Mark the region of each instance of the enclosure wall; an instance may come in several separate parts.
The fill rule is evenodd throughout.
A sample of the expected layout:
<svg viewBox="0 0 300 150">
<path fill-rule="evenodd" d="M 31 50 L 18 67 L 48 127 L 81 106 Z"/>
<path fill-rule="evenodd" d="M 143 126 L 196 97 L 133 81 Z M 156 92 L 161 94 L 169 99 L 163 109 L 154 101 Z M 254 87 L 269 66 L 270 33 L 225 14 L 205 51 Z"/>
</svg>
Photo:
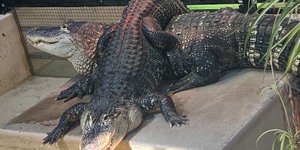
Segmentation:
<svg viewBox="0 0 300 150">
<path fill-rule="evenodd" d="M 24 48 L 21 41 L 20 34 L 17 27 L 15 20 L 12 14 L 9 13 L 5 15 L 0 15 L 0 34 L 1 32 L 0 39 L 0 95 L 7 91 L 31 75 L 30 70 L 27 59 L 26 58 Z"/>
</svg>

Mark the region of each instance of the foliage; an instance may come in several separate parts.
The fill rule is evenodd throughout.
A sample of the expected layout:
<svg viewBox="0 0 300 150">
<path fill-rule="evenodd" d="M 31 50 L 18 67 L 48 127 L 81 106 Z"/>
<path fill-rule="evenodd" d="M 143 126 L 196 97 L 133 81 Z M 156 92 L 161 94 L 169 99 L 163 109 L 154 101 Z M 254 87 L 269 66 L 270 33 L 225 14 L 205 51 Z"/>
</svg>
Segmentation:
<svg viewBox="0 0 300 150">
<path fill-rule="evenodd" d="M 288 1 L 283 1 L 284 3 L 280 6 L 282 7 L 278 7 L 278 11 L 276 19 L 273 26 L 272 35 L 271 34 L 269 45 L 266 54 L 264 55 L 265 63 L 265 67 L 266 69 L 268 65 L 270 65 L 272 69 L 272 50 L 273 50 L 279 45 L 283 45 L 280 52 L 281 53 L 282 51 L 288 44 L 294 38 L 299 38 L 300 36 L 300 22 L 282 38 L 282 39 L 275 43 L 275 39 L 278 35 L 278 31 L 283 20 L 294 15 L 297 14 L 298 8 L 300 4 L 300 0 L 286 0 Z M 251 24 L 247 33 L 245 42 L 244 47 L 245 50 L 247 46 L 248 45 L 248 41 L 251 35 L 251 31 L 253 31 L 256 27 L 258 22 L 269 9 L 274 8 L 274 7 L 278 2 L 279 4 L 279 0 L 267 0 L 266 2 L 258 6 L 257 12 L 261 12 L 256 16 L 256 18 Z M 292 66 L 292 64 L 298 54 L 299 54 L 300 50 L 300 40 L 297 40 L 297 41 L 294 46 L 287 64 L 285 73 L 289 72 Z"/>
<path fill-rule="evenodd" d="M 272 31 L 272 36 L 271 34 L 270 40 L 267 51 L 261 61 L 265 61 L 265 68 L 271 67 L 273 74 L 274 79 L 274 83 L 272 89 L 276 92 L 280 99 L 287 125 L 287 130 L 277 129 L 272 129 L 268 130 L 263 133 L 257 138 L 257 143 L 264 136 L 269 133 L 273 133 L 275 137 L 271 149 L 274 150 L 276 144 L 280 144 L 279 145 L 280 150 L 294 150 L 298 148 L 299 134 L 299 129 L 296 127 L 299 126 L 299 122 L 293 120 L 293 127 L 290 125 L 288 113 L 286 108 L 276 80 L 275 79 L 273 69 L 272 53 L 278 45 L 282 45 L 280 54 L 284 48 L 294 39 L 300 39 L 300 22 L 284 36 L 280 40 L 276 41 L 276 37 L 278 36 L 278 31 L 283 20 L 289 18 L 294 15 L 297 15 L 298 8 L 300 4 L 300 0 L 283 0 L 283 2 L 278 5 L 279 0 L 267 0 L 266 2 L 258 6 L 257 12 L 253 15 L 256 15 L 256 19 L 252 22 L 247 33 L 245 42 L 244 49 L 246 49 L 251 33 L 256 27 L 258 22 L 263 16 L 267 11 L 276 6 L 279 6 L 278 10 Z M 290 72 L 293 63 L 300 51 L 300 40 L 296 40 L 294 45 L 286 67 L 285 74 Z M 295 119 L 295 112 L 298 118 L 299 112 L 292 109 L 294 114 L 292 119 Z M 291 97 L 291 105 L 295 104 Z M 293 131 L 294 127 L 297 131 Z"/>
</svg>

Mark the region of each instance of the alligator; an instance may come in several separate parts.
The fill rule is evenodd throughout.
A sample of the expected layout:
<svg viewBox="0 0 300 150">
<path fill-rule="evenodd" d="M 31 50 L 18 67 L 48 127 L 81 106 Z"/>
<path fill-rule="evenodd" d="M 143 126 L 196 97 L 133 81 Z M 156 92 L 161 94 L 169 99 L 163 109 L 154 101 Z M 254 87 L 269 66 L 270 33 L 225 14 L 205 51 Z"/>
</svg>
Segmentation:
<svg viewBox="0 0 300 150">
<path fill-rule="evenodd" d="M 98 49 L 104 53 L 100 64 L 95 67 L 92 73 L 76 83 L 80 87 L 85 88 L 83 83 L 91 83 L 88 87 L 93 87 L 94 91 L 90 103 L 79 103 L 71 107 L 63 113 L 57 126 L 48 135 L 44 140 L 43 144 L 51 144 L 55 142 L 66 133 L 75 122 L 80 122 L 83 131 L 81 142 L 81 149 L 114 149 L 119 142 L 124 138 L 126 134 L 139 126 L 143 120 L 142 116 L 152 110 L 159 108 L 164 118 L 171 126 L 175 125 L 180 126 L 188 123 L 188 119 L 178 114 L 172 99 L 169 95 L 157 92 L 163 74 L 166 67 L 165 62 L 165 52 L 149 44 L 141 29 L 144 26 L 150 27 L 144 19 L 156 24 L 159 30 L 165 28 L 172 17 L 189 11 L 181 1 L 177 0 L 131 0 L 124 10 L 119 24 L 110 28 L 104 32 L 98 43 L 95 58 L 99 57 L 97 53 Z M 161 35 L 169 37 L 168 33 Z"/>
<path fill-rule="evenodd" d="M 95 55 L 96 47 L 98 40 L 103 34 L 106 30 L 109 30 L 112 25 L 101 23 L 93 22 L 77 21 L 73 21 L 71 20 L 59 27 L 38 27 L 32 28 L 28 30 L 27 35 L 28 43 L 33 46 L 47 53 L 60 57 L 65 58 L 71 62 L 76 71 L 80 74 L 87 75 L 91 73 L 94 67 L 95 63 Z"/>
<path fill-rule="evenodd" d="M 245 15 L 229 9 L 215 12 L 191 12 L 174 17 L 169 23 L 165 30 L 176 35 L 181 47 L 182 57 L 190 63 L 183 67 L 187 68 L 184 70 L 177 66 L 173 67 L 168 66 L 168 69 L 172 68 L 172 73 L 178 78 L 182 78 L 172 85 L 175 90 L 180 91 L 191 88 L 209 84 L 217 81 L 223 71 L 238 68 L 245 68 L 249 67 L 256 68 L 264 68 L 264 63 L 260 61 L 263 57 L 266 49 L 267 49 L 273 26 L 275 20 L 273 15 L 265 15 L 258 23 L 254 31 L 252 31 L 250 38 L 246 47 L 248 49 L 244 49 L 244 43 L 247 30 L 254 17 L 250 16 L 245 18 Z M 283 45 L 278 45 L 273 52 L 272 62 L 276 70 L 284 70 L 286 65 L 287 60 L 291 52 L 292 46 L 296 41 L 294 38 L 293 41 L 287 45 L 284 50 L 280 47 Z M 88 88 L 73 91 L 77 85 L 78 88 L 80 84 L 74 84 L 75 86 L 62 92 L 58 98 L 60 99 L 65 98 L 69 99 L 77 95 L 81 96 L 88 93 L 93 93 L 93 90 Z M 290 24 L 286 19 L 282 24 L 275 41 L 277 41 L 295 26 L 298 21 L 292 21 Z M 149 42 L 163 49 L 164 44 L 156 44 L 158 37 L 153 36 L 152 32 L 146 31 L 149 33 L 144 34 Z M 297 75 L 299 75 L 299 70 L 298 68 L 300 56 L 297 56 L 292 68 L 292 72 Z M 171 65 L 177 65 L 177 60 L 172 57 L 176 54 L 172 51 L 166 53 Z M 91 84 L 89 80 L 81 84 Z M 83 40 L 79 42 L 84 42 Z"/>
<path fill-rule="evenodd" d="M 224 8 L 214 12 L 192 12 L 173 17 L 164 31 L 171 33 L 177 37 L 180 43 L 181 47 L 179 51 L 182 53 L 182 57 L 190 63 L 185 63 L 185 67 L 180 67 L 175 53 L 172 51 L 167 51 L 167 58 L 169 61 L 166 73 L 164 75 L 164 79 L 176 79 L 175 83 L 170 85 L 169 90 L 174 93 L 195 87 L 202 86 L 216 82 L 224 71 L 236 68 L 264 68 L 263 57 L 266 52 L 271 34 L 275 17 L 274 15 L 265 15 L 258 23 L 256 27 L 252 32 L 248 44 L 245 50 L 244 45 L 247 30 L 250 24 L 254 20 L 255 15 L 245 17 L 245 14 L 240 13 L 230 8 Z M 273 65 L 276 70 L 284 70 L 293 44 L 295 39 L 283 50 L 281 48 L 282 45 L 278 45 L 273 52 Z M 65 100 L 66 102 L 75 96 L 81 97 L 86 94 L 93 93 L 92 89 L 80 89 L 75 92 L 70 90 L 62 91 L 58 98 L 59 99 L 67 98 Z M 285 35 L 298 21 L 293 21 L 289 24 L 287 20 L 284 20 L 279 31 L 275 42 Z M 145 35 L 150 43 L 158 47 L 163 48 L 162 39 L 157 34 L 147 31 Z M 293 65 L 292 70 L 294 74 L 299 75 L 298 68 L 300 56 L 299 55 Z M 85 43 L 85 40 L 78 40 L 74 38 L 71 42 L 76 43 Z M 50 47 L 48 51 L 52 51 Z M 146 27 L 142 29 L 148 29 Z"/>
<path fill-rule="evenodd" d="M 194 12 L 183 14 L 171 20 L 168 27 L 180 42 L 181 57 L 189 63 L 184 66 L 184 70 L 178 66 L 174 67 L 180 69 L 172 70 L 174 74 L 179 74 L 184 76 L 170 85 L 168 90 L 174 93 L 193 88 L 207 85 L 218 81 L 222 73 L 228 70 L 239 68 L 265 68 L 265 62 L 263 61 L 269 45 L 276 16 L 267 14 L 261 17 L 251 32 L 246 46 L 245 44 L 247 34 L 251 25 L 256 19 L 258 14 L 254 14 L 249 16 L 231 9 L 224 9 L 216 12 Z M 298 40 L 298 38 L 292 38 L 290 42 L 283 48 L 283 44 L 279 44 L 273 49 L 271 57 L 271 65 L 269 61 L 266 68 L 270 69 L 272 65 L 275 70 L 282 71 L 286 70 L 288 60 L 294 45 Z M 277 42 L 297 25 L 299 21 L 285 19 L 282 22 L 275 38 L 274 43 Z M 161 41 L 163 37 L 155 36 L 155 32 L 151 31 L 151 33 L 145 34 L 149 42 L 162 48 L 165 48 Z M 300 58 L 300 54 L 298 54 L 292 66 L 291 72 L 298 76 L 300 73 L 299 66 Z M 176 59 L 171 59 L 171 64 L 176 65 L 178 64 Z"/>
</svg>

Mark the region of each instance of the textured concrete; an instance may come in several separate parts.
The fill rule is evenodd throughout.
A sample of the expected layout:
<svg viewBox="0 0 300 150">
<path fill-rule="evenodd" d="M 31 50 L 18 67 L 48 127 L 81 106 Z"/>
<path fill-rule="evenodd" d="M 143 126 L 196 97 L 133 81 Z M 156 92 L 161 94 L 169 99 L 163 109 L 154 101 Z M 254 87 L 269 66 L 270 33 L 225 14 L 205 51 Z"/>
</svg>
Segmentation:
<svg viewBox="0 0 300 150">
<path fill-rule="evenodd" d="M 268 129 L 277 128 L 283 128 L 283 119 L 280 104 L 276 95 L 267 87 L 272 81 L 270 73 L 266 73 L 263 79 L 262 69 L 261 71 L 247 69 L 243 70 L 236 70 L 226 75 L 220 82 L 210 85 L 181 92 L 173 96 L 175 102 L 178 110 L 182 114 L 186 115 L 190 120 L 189 125 L 183 126 L 179 128 L 176 127 L 170 128 L 160 113 L 155 113 L 147 115 L 141 127 L 129 134 L 117 149 L 173 149 L 184 149 L 215 150 L 224 149 L 228 150 L 235 149 L 251 150 L 256 149 L 255 141 L 260 134 Z M 61 90 L 71 85 L 73 82 L 69 82 L 54 91 L 45 88 L 50 95 L 44 98 L 45 94 L 41 95 L 42 89 L 37 92 L 27 91 L 39 98 L 40 96 L 40 101 L 31 103 L 33 107 L 29 108 L 21 108 L 17 111 L 22 114 L 14 118 L 18 113 L 10 111 L 14 115 L 9 115 L 12 119 L 6 118 L 1 120 L 1 125 L 5 124 L 0 131 L 0 147 L 7 149 L 16 147 L 42 149 L 78 149 L 81 130 L 77 127 L 65 136 L 63 140 L 53 146 L 43 146 L 40 144 L 46 132 L 51 131 L 55 126 L 61 113 L 71 105 L 77 102 L 76 100 L 65 103 L 52 101 L 56 94 Z M 269 149 L 273 140 L 271 137 L 264 138 L 258 143 L 259 149 Z M 17 103 L 1 106 L 9 110 L 19 105 Z M 44 83 L 36 84 L 36 86 L 51 84 L 55 84 L 51 79 Z M 30 101 L 22 95 L 17 101 Z M 66 79 L 62 79 L 55 85 L 59 86 Z M 1 114 L 7 113 L 1 108 Z M 0 96 L 0 102 L 3 101 L 3 96 Z M 38 77 L 33 80 L 39 80 Z M 16 142 L 7 142 L 12 140 Z M 17 96 L 17 94 L 10 96 Z"/>
<path fill-rule="evenodd" d="M 4 94 L 0 96 L 0 115 L 1 113 L 0 122 L 0 127 L 2 127 L 10 120 L 23 113 L 28 109 L 35 105 L 50 94 L 51 93 L 56 90 L 64 83 L 70 79 L 68 78 L 61 78 L 41 77 L 37 77 L 33 76 L 28 79 L 22 84 L 21 84 L 15 88 Z"/>
<path fill-rule="evenodd" d="M 8 13 L 5 15 L 1 15 L 0 13 L 0 95 L 7 91 L 18 84 L 31 75 L 29 67 L 28 62 L 25 55 L 24 48 L 21 41 L 20 34 L 17 27 L 16 23 L 12 14 Z"/>
</svg>

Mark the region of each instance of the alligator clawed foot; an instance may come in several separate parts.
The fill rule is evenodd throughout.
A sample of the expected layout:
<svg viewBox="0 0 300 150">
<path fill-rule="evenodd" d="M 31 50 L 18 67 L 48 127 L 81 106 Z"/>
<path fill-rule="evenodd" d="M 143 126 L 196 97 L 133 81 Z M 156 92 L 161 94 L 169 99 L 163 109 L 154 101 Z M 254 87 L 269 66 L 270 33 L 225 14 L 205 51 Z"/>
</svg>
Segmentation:
<svg viewBox="0 0 300 150">
<path fill-rule="evenodd" d="M 52 131 L 52 132 L 47 133 L 48 136 L 44 138 L 42 144 L 46 145 L 44 144 L 50 144 L 51 145 L 58 141 L 59 139 L 58 137 L 57 139 L 56 133 Z"/>
<path fill-rule="evenodd" d="M 171 117 L 168 121 L 168 122 L 171 128 L 172 127 L 175 125 L 178 127 L 181 127 L 181 125 L 188 125 L 189 118 L 188 120 L 186 117 L 186 116 L 175 115 Z"/>
<path fill-rule="evenodd" d="M 65 98 L 64 102 L 66 102 L 77 96 L 78 97 L 81 99 L 84 95 L 93 93 L 94 89 L 94 81 L 93 79 L 89 77 L 86 77 L 80 80 L 70 87 L 69 88 L 62 91 L 60 93 L 57 97 L 56 100 L 60 100 Z"/>
<path fill-rule="evenodd" d="M 66 102 L 72 99 L 77 96 L 77 98 L 78 96 L 81 100 L 86 93 L 84 90 L 77 86 L 74 85 L 69 88 L 60 92 L 58 96 L 57 96 L 55 100 L 60 100 L 64 99 L 64 102 Z M 92 93 L 93 90 L 89 88 L 88 90 L 87 88 L 88 93 Z"/>
<path fill-rule="evenodd" d="M 170 84 L 167 90 L 168 92 L 168 94 L 172 94 L 172 95 L 179 92 L 184 90 L 186 88 L 182 88 L 185 86 L 183 84 L 185 83 L 173 83 L 175 84 Z"/>
<path fill-rule="evenodd" d="M 170 93 L 174 94 L 174 90 L 176 89 L 174 84 L 170 84 L 167 89 L 168 93 Z"/>
<path fill-rule="evenodd" d="M 178 81 L 169 85 L 167 90 L 168 92 L 172 92 L 173 94 L 189 89 L 194 87 L 194 82 L 193 78 L 190 78 L 187 76 Z"/>
<path fill-rule="evenodd" d="M 65 99 L 62 101 L 66 102 L 77 96 L 80 98 L 84 97 L 83 96 L 83 92 L 79 91 L 75 91 L 71 89 L 67 89 L 62 91 L 61 91 L 59 95 L 57 96 L 55 100 L 60 100 Z"/>
</svg>

